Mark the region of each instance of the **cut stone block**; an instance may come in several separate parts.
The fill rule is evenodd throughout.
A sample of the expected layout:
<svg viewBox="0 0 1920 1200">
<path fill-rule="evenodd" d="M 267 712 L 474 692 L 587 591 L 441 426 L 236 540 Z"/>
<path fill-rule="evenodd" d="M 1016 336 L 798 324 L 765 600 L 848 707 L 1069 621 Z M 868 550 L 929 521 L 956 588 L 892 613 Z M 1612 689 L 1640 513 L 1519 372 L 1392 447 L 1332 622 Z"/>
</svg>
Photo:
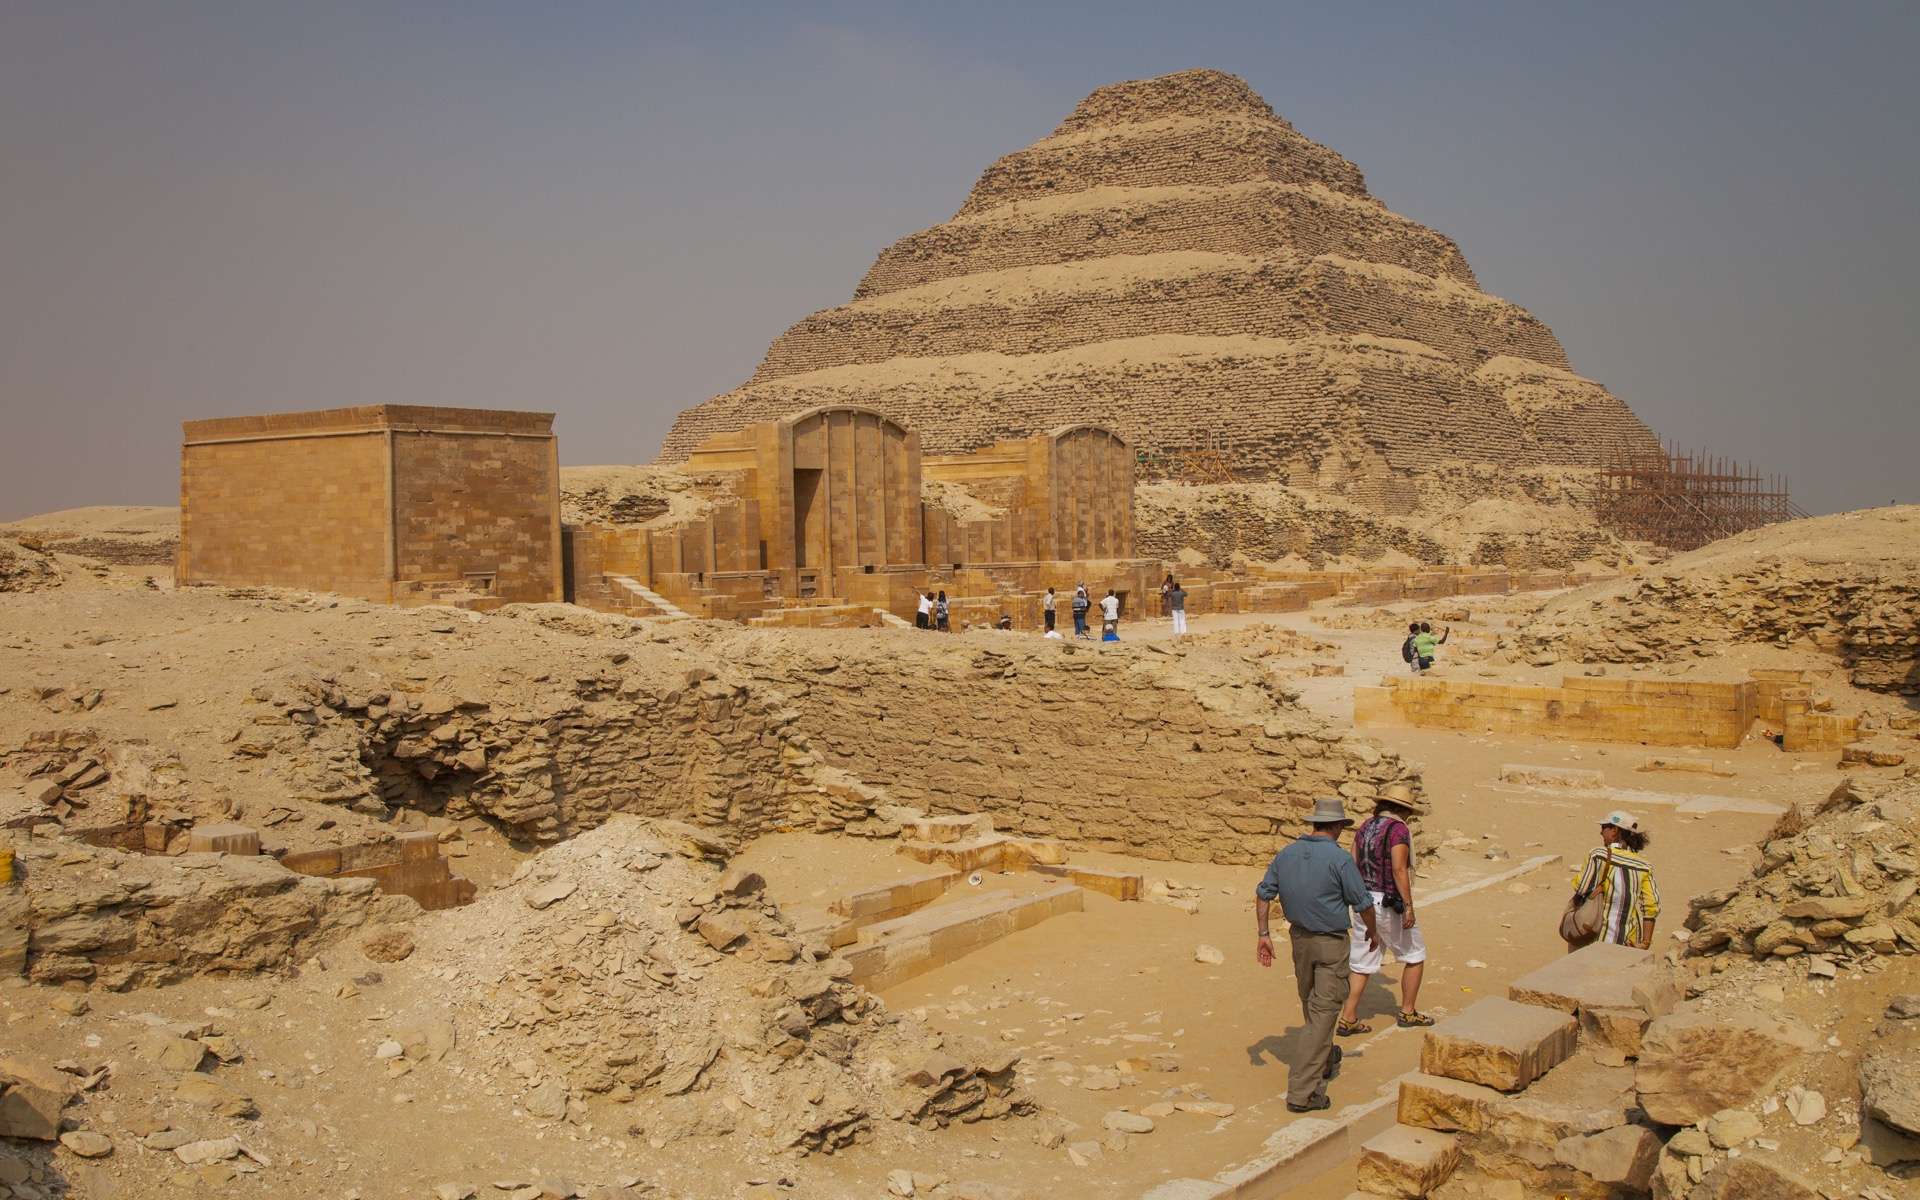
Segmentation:
<svg viewBox="0 0 1920 1200">
<path fill-rule="evenodd" d="M 1063 878 L 1087 890 L 1101 893 L 1123 901 L 1140 900 L 1144 890 L 1144 881 L 1141 875 L 1105 869 L 1066 864 L 1034 864 L 1031 869 L 1036 873 Z"/>
<path fill-rule="evenodd" d="M 1363 1192 L 1415 1200 L 1425 1197 L 1447 1180 L 1459 1163 L 1460 1151 L 1455 1138 L 1448 1134 L 1404 1125 L 1395 1125 L 1362 1145 L 1356 1181 Z"/>
<path fill-rule="evenodd" d="M 261 851 L 260 835 L 256 829 L 233 823 L 217 823 L 193 826 L 188 832 L 188 852 L 213 852 L 240 855 L 258 855 Z"/>
<path fill-rule="evenodd" d="M 901 841 L 897 852 L 922 862 L 936 864 L 962 872 L 985 868 L 1000 869 L 1010 841 L 1002 835 L 994 834 L 983 837 L 947 842 Z"/>
<path fill-rule="evenodd" d="M 1029 868 L 1039 865 L 1062 865 L 1068 860 L 1065 846 L 1056 841 L 1032 838 L 1008 838 L 1002 864 L 1004 868 L 1024 867 Z"/>
<path fill-rule="evenodd" d="M 956 901 L 868 927 L 861 933 L 865 941 L 841 955 L 852 967 L 852 981 L 875 990 L 890 986 L 960 958 L 996 940 L 1065 912 L 1083 910 L 1085 892 L 1071 884 L 1061 884 L 1029 895 L 988 894 Z"/>
<path fill-rule="evenodd" d="M 1426 1073 L 1512 1091 L 1523 1088 L 1574 1053 L 1578 1028 L 1572 1016 L 1554 1010 L 1489 996 L 1428 1031 L 1421 1053 L 1421 1069 Z"/>
<path fill-rule="evenodd" d="M 1613 1048 L 1628 1058 L 1637 1058 L 1640 1052 L 1645 1030 L 1652 1020 L 1642 1008 L 1584 1007 L 1578 1013 L 1581 1037 L 1589 1042 Z"/>
<path fill-rule="evenodd" d="M 1507 1098 L 1503 1094 L 1483 1085 L 1422 1073 L 1411 1073 L 1401 1078 L 1398 1096 L 1397 1117 L 1399 1124 L 1446 1132 L 1482 1132 L 1490 1126 L 1494 1106 Z"/>
<path fill-rule="evenodd" d="M 1660 1140 L 1651 1129 L 1636 1125 L 1621 1125 L 1595 1134 L 1565 1138 L 1555 1146 L 1554 1156 L 1556 1161 L 1603 1185 L 1616 1185 L 1637 1192 L 1649 1190 L 1662 1147 Z"/>
<path fill-rule="evenodd" d="M 901 837 L 916 841 L 938 843 L 972 840 L 995 833 L 992 817 L 983 813 L 926 817 L 917 817 L 901 822 Z"/>
<path fill-rule="evenodd" d="M 1507 998 L 1518 1003 L 1537 1005 L 1573 1014 L 1586 1007 L 1623 1008 L 1634 1005 L 1634 988 L 1652 974 L 1654 958 L 1650 951 L 1599 941 L 1552 961 L 1510 983 Z"/>
<path fill-rule="evenodd" d="M 1769 1087 L 1788 1066 L 1815 1047 L 1817 1038 L 1805 1028 L 1755 1014 L 1693 1011 L 1667 1014 L 1653 1022 L 1646 1031 L 1634 1078 L 1640 1104 L 1651 1118 L 1663 1124 L 1688 1125 L 1704 1121 L 1722 1109 L 1745 1106 Z"/>
<path fill-rule="evenodd" d="M 956 870 L 940 870 L 914 876 L 885 885 L 853 893 L 830 902 L 829 908 L 831 912 L 850 918 L 859 926 L 904 915 L 940 897 L 963 877 Z"/>
</svg>

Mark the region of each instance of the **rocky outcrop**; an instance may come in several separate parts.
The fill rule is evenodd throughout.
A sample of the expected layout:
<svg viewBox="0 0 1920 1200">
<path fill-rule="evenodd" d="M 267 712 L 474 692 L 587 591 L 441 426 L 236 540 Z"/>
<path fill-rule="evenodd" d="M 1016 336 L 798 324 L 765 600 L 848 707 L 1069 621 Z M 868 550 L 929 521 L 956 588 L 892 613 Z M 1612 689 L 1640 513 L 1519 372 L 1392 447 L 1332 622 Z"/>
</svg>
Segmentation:
<svg viewBox="0 0 1920 1200">
<path fill-rule="evenodd" d="M 39 983 L 78 982 L 115 990 L 168 983 L 205 973 L 245 973 L 280 967 L 375 918 L 404 916 L 418 908 L 405 898 L 376 897 L 371 879 L 322 880 L 294 874 L 268 857 L 197 854 L 166 858 L 21 837 L 12 843 L 25 904 L 26 975 Z"/>
<path fill-rule="evenodd" d="M 1844 959 L 1920 953 L 1920 787 L 1906 781 L 1879 783 L 1852 779 L 1820 801 L 1802 803 L 1781 816 L 1761 844 L 1761 862 L 1753 877 L 1733 887 L 1695 897 L 1689 904 L 1687 953 L 1697 956 L 1731 953 L 1785 957 L 1808 954 Z"/>
<path fill-rule="evenodd" d="M 1513 656 L 1531 661 L 1545 655 L 1561 661 L 1640 663 L 1676 661 L 1709 656 L 1732 644 L 1760 644 L 1810 648 L 1830 654 L 1849 671 L 1854 686 L 1881 692 L 1920 695 L 1920 559 L 1914 555 L 1920 510 L 1907 506 L 1786 523 L 1731 538 L 1675 558 L 1650 575 L 1585 588 L 1552 605 L 1502 646 Z"/>
</svg>

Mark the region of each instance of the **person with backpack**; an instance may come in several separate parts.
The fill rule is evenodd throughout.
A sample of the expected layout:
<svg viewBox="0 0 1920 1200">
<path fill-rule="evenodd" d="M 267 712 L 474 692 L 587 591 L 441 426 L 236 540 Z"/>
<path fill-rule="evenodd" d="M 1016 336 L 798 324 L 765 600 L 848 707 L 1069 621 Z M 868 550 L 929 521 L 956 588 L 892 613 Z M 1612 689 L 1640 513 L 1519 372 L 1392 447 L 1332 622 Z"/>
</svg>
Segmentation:
<svg viewBox="0 0 1920 1200">
<path fill-rule="evenodd" d="M 1401 983 L 1402 1001 L 1396 1020 L 1403 1029 L 1433 1026 L 1434 1019 L 1418 1010 L 1417 1001 L 1427 956 L 1423 935 L 1417 925 L 1413 899 L 1411 831 L 1404 817 L 1423 814 L 1426 810 L 1407 785 L 1397 784 L 1385 788 L 1376 799 L 1374 813 L 1356 831 L 1351 855 L 1375 903 L 1377 940 L 1371 941 L 1356 921 L 1349 937 L 1350 988 L 1335 1030 L 1342 1037 L 1369 1033 L 1373 1027 L 1358 1018 L 1359 1005 L 1369 979 L 1380 970 L 1388 949 L 1402 969 Z"/>
<path fill-rule="evenodd" d="M 1433 667 L 1437 646 L 1445 643 L 1450 633 L 1450 627 L 1446 628 L 1438 638 L 1434 637 L 1430 623 L 1419 622 L 1417 633 L 1413 639 L 1413 650 L 1418 660 L 1418 672 L 1424 673 Z"/>
<path fill-rule="evenodd" d="M 1419 632 L 1419 622 L 1409 622 L 1408 632 L 1403 642 L 1401 649 L 1403 661 L 1409 664 L 1412 673 L 1417 675 L 1421 673 L 1418 654 L 1415 647 Z"/>
<path fill-rule="evenodd" d="M 1076 639 L 1090 639 L 1088 628 L 1088 612 L 1092 604 L 1084 582 L 1077 586 L 1071 603 Z"/>
<path fill-rule="evenodd" d="M 946 593 L 941 589 L 935 603 L 935 610 L 937 631 L 944 632 L 950 632 L 950 604 Z"/>
</svg>

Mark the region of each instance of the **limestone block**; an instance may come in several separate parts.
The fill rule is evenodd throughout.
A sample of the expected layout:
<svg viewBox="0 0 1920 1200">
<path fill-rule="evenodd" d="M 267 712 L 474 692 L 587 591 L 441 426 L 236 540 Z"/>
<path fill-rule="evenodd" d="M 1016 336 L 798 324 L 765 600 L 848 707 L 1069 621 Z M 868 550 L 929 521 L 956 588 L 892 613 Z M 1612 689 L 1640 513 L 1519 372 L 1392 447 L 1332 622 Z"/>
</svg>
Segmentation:
<svg viewBox="0 0 1920 1200">
<path fill-rule="evenodd" d="M 243 855 L 257 855 L 261 852 L 260 835 L 256 829 L 233 823 L 216 823 L 195 826 L 189 830 L 188 852 L 210 852 Z"/>
<path fill-rule="evenodd" d="M 1426 1073 L 1511 1091 L 1523 1088 L 1573 1053 L 1578 1029 L 1573 1018 L 1558 1011 L 1489 996 L 1429 1030 L 1422 1048 L 1421 1069 Z"/>
<path fill-rule="evenodd" d="M 1650 974 L 1654 960 L 1652 952 L 1602 941 L 1556 959 L 1514 981 L 1508 988 L 1508 998 L 1518 1003 L 1543 1006 L 1574 1014 L 1584 1008 L 1625 1008 L 1634 1006 L 1634 987 Z"/>
<path fill-rule="evenodd" d="M 1622 1125 L 1592 1135 L 1569 1137 L 1558 1143 L 1554 1150 L 1555 1160 L 1602 1184 L 1614 1184 L 1636 1191 L 1649 1190 L 1662 1148 L 1660 1139 L 1650 1128 L 1634 1125 Z"/>
<path fill-rule="evenodd" d="M 1356 1181 L 1363 1192 L 1419 1200 L 1444 1183 L 1458 1165 L 1460 1153 L 1456 1139 L 1449 1134 L 1403 1125 L 1395 1125 L 1362 1145 Z"/>
<path fill-rule="evenodd" d="M 1744 1106 L 1774 1081 L 1785 1068 L 1815 1046 L 1815 1036 L 1805 1028 L 1755 1014 L 1694 1011 L 1673 1012 L 1654 1021 L 1645 1033 L 1634 1077 L 1640 1105 L 1655 1120 L 1664 1124 L 1685 1125 L 1701 1122 L 1724 1108 Z"/>
<path fill-rule="evenodd" d="M 71 1078 L 54 1069 L 13 1058 L 0 1058 L 0 1136 L 50 1141 L 58 1137 L 61 1111 L 75 1090 Z"/>
<path fill-rule="evenodd" d="M 1492 1106 L 1505 1098 L 1501 1093 L 1479 1084 L 1422 1073 L 1411 1073 L 1401 1078 L 1398 1099 L 1397 1120 L 1404 1125 L 1449 1132 L 1482 1132 L 1490 1126 Z"/>
<path fill-rule="evenodd" d="M 1581 1037 L 1589 1042 L 1615 1049 L 1628 1058 L 1637 1058 L 1640 1052 L 1645 1030 L 1652 1020 L 1643 1009 L 1636 1007 L 1585 1007 L 1578 1012 Z"/>
</svg>

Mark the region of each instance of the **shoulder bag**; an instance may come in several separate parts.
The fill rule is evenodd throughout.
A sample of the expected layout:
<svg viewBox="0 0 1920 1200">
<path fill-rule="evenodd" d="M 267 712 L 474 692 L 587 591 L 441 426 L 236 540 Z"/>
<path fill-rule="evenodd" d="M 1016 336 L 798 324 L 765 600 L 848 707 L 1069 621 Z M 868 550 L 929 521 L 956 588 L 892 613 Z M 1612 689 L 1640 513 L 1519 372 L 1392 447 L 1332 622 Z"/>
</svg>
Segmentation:
<svg viewBox="0 0 1920 1200">
<path fill-rule="evenodd" d="M 1611 872 L 1611 846 L 1608 846 L 1603 871 L 1596 875 L 1593 886 L 1585 892 L 1577 891 L 1571 896 L 1560 919 L 1559 928 L 1560 935 L 1570 946 L 1579 947 L 1594 941 L 1604 929 L 1606 913 L 1603 883 Z"/>
</svg>

